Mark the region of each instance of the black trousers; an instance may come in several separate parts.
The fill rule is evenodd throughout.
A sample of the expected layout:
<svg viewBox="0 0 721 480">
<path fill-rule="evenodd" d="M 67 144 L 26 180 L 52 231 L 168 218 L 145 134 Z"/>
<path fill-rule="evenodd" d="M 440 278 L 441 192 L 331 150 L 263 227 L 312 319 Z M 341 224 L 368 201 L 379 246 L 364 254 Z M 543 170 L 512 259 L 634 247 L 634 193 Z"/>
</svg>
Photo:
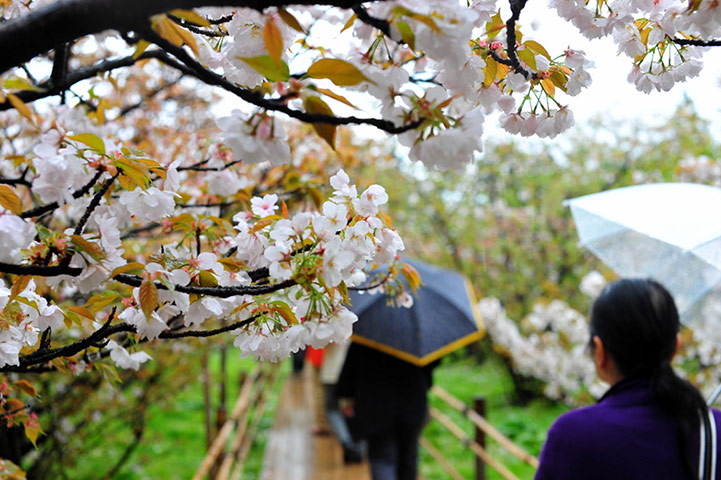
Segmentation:
<svg viewBox="0 0 721 480">
<path fill-rule="evenodd" d="M 370 465 L 372 480 L 416 480 L 418 471 L 418 445 L 424 422 L 414 425 L 398 423 L 390 429 L 368 437 L 368 454 Z"/>
</svg>

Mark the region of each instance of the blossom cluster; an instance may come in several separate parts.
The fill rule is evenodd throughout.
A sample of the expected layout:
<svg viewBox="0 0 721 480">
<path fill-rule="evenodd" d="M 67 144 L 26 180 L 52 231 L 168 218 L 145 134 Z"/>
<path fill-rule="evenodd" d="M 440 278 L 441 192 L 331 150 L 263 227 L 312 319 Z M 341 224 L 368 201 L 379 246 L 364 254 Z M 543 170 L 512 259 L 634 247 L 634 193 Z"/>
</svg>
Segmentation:
<svg viewBox="0 0 721 480">
<path fill-rule="evenodd" d="M 490 335 L 496 347 L 511 359 L 518 373 L 540 380 L 544 385 L 543 393 L 548 397 L 572 405 L 587 403 L 584 392 L 598 399 L 609 386 L 597 378 L 594 365 L 590 355 L 588 327 L 585 316 L 560 300 L 554 300 L 549 303 L 537 303 L 530 314 L 519 322 L 508 318 L 503 307 L 498 299 L 491 297 L 480 300 L 479 306 Z M 712 339 L 686 327 L 682 333 L 682 345 L 674 360 L 678 373 L 695 383 L 707 398 L 721 382 L 721 350 Z M 598 296 L 606 284 L 605 278 L 598 271 L 592 271 L 583 278 L 578 289 L 592 299 Z"/>
</svg>

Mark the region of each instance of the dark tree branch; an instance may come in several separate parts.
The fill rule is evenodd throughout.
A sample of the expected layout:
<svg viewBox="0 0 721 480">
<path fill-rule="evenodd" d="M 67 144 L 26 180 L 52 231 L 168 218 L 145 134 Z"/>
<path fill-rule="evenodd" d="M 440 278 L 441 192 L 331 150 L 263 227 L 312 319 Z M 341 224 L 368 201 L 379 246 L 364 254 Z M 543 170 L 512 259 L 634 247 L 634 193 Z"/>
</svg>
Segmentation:
<svg viewBox="0 0 721 480">
<path fill-rule="evenodd" d="M 692 39 L 688 39 L 672 38 L 671 40 L 675 43 L 679 45 L 686 45 L 695 46 L 710 47 L 721 46 L 721 40 L 710 40 Z"/>
<path fill-rule="evenodd" d="M 121 173 L 120 168 L 117 173 L 107 180 L 104 183 L 95 194 L 92 199 L 82 217 L 79 221 L 74 230 L 74 235 L 81 235 L 91 215 L 98 206 L 102 198 L 117 178 Z"/>
<path fill-rule="evenodd" d="M 183 293 L 205 295 L 222 298 L 227 298 L 240 295 L 258 295 L 270 293 L 288 288 L 297 284 L 296 280 L 290 279 L 279 283 L 264 285 L 236 286 L 203 287 L 195 286 L 185 286 L 177 285 L 174 287 L 176 291 Z M 142 282 L 142 278 L 138 276 L 125 274 L 119 274 L 114 277 L 118 282 L 135 287 L 139 287 Z M 166 286 L 159 282 L 155 282 L 156 287 L 159 289 L 167 290 Z"/>
<path fill-rule="evenodd" d="M 76 83 L 93 77 L 101 73 L 111 71 L 120 68 L 131 66 L 141 60 L 154 58 L 171 67 L 176 69 L 185 74 L 192 73 L 185 66 L 169 56 L 165 51 L 155 49 L 144 52 L 136 58 L 130 56 L 118 59 L 100 61 L 93 66 L 80 68 L 66 74 L 62 83 L 56 84 L 49 80 L 37 85 L 40 91 L 35 91 L 27 90 L 15 93 L 24 103 L 30 103 L 36 100 L 59 94 L 63 91 L 67 90 Z M 0 111 L 12 108 L 9 102 L 0 103 Z"/>
<path fill-rule="evenodd" d="M 202 165 L 209 163 L 209 159 L 197 163 L 193 165 L 185 167 L 178 167 L 177 170 L 180 171 L 196 171 L 200 172 L 207 171 L 221 171 L 226 169 L 236 164 L 242 163 L 242 160 L 237 160 L 229 162 L 220 167 L 202 167 Z"/>
<path fill-rule="evenodd" d="M 0 368 L 0 372 L 31 372 L 36 373 L 55 370 L 55 366 L 42 365 L 61 357 L 71 357 L 92 346 L 96 346 L 108 339 L 113 335 L 123 332 L 132 333 L 137 333 L 136 327 L 127 323 L 111 325 L 115 311 L 114 309 L 108 320 L 104 325 L 87 337 L 66 346 L 42 351 L 38 351 L 19 357 L 20 366 L 7 365 Z M 257 319 L 260 315 L 253 315 L 247 319 L 241 320 L 225 326 L 210 330 L 167 331 L 160 333 L 159 338 L 164 339 L 193 338 L 202 338 L 214 336 L 240 328 L 248 325 Z M 147 338 L 140 341 L 145 342 Z"/>
<path fill-rule="evenodd" d="M 49 204 L 31 209 L 21 213 L 20 218 L 30 218 L 39 216 L 56 209 L 60 207 L 57 201 Z M 88 193 L 97 182 L 105 170 L 97 170 L 96 173 L 90 181 L 80 189 L 72 194 L 73 198 L 77 199 Z"/>
<path fill-rule="evenodd" d="M 511 0 L 510 2 L 512 14 L 506 23 L 507 43 L 507 51 L 509 63 L 501 62 L 512 67 L 516 73 L 521 73 L 527 79 L 534 79 L 538 78 L 537 74 L 523 68 L 517 55 L 516 51 L 517 47 L 516 32 L 516 23 L 520 16 L 521 11 L 525 6 L 527 0 Z M 494 60 L 499 61 L 499 59 L 493 56 Z"/>
<path fill-rule="evenodd" d="M 388 21 L 374 17 L 373 17 L 367 12 L 366 8 L 359 4 L 353 7 L 353 11 L 356 15 L 359 20 L 381 31 L 387 36 L 391 39 L 391 34 L 390 25 Z"/>
<path fill-rule="evenodd" d="M 80 275 L 82 272 L 82 268 L 72 267 L 25 265 L 17 265 L 0 262 L 0 273 L 20 275 L 28 275 L 46 277 L 50 277 L 63 275 L 76 276 Z"/>
<path fill-rule="evenodd" d="M 371 118 L 361 118 L 353 116 L 347 117 L 339 117 L 321 114 L 312 114 L 292 109 L 275 99 L 266 99 L 259 93 L 236 86 L 217 74 L 208 70 L 195 60 L 181 47 L 177 47 L 161 37 L 150 29 L 146 28 L 140 32 L 145 39 L 154 43 L 164 50 L 172 54 L 192 71 L 192 75 L 209 85 L 218 86 L 232 93 L 247 102 L 267 110 L 281 112 L 295 119 L 308 123 L 325 123 L 333 125 L 365 124 L 370 125 L 392 134 L 402 133 L 415 128 L 421 124 L 424 119 L 419 120 L 399 127 L 387 120 Z"/>
<path fill-rule="evenodd" d="M 61 85 L 65 83 L 64 81 L 67 71 L 67 67 L 70 55 L 71 44 L 69 42 L 58 46 L 55 49 L 55 56 L 52 71 L 50 77 L 50 81 L 53 86 Z M 63 104 L 65 100 L 64 92 L 61 92 Z"/>
<path fill-rule="evenodd" d="M 174 80 L 166 84 L 155 89 L 151 92 L 146 95 L 142 100 L 132 105 L 127 106 L 122 109 L 118 117 L 123 117 L 134 110 L 139 108 L 144 105 L 145 101 L 152 98 L 175 85 L 181 80 L 183 76 L 182 75 Z"/>
<path fill-rule="evenodd" d="M 179 18 L 173 15 L 168 15 L 174 22 L 183 27 L 194 33 L 205 36 L 210 37 L 224 37 L 230 35 L 226 32 L 217 31 L 211 30 L 207 30 L 199 27 L 199 26 Z"/>
<path fill-rule="evenodd" d="M 176 9 L 188 9 L 207 6 L 219 6 L 244 7 L 261 11 L 269 7 L 292 4 L 307 5 L 323 4 L 345 8 L 352 8 L 358 1 L 354 0 L 265 0 L 126 0 L 121 3 L 114 0 L 60 0 L 45 7 L 34 10 L 28 14 L 11 20 L 0 26 L 0 51 L 4 52 L 0 58 L 0 74 L 52 49 L 59 44 L 73 41 L 83 36 L 109 30 L 124 32 L 132 31 L 146 24 L 150 16 Z"/>
</svg>

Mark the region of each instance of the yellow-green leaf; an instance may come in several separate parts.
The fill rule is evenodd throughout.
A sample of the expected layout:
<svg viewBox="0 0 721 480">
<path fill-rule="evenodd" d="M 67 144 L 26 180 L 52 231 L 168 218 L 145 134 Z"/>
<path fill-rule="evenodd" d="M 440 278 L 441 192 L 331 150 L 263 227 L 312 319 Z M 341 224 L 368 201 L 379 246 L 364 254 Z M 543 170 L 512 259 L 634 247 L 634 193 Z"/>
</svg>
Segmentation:
<svg viewBox="0 0 721 480">
<path fill-rule="evenodd" d="M 406 22 L 399 21 L 395 23 L 396 28 L 397 27 L 401 34 L 402 39 L 411 49 L 415 50 L 415 35 L 413 31 L 410 27 Z"/>
<path fill-rule="evenodd" d="M 490 21 L 486 23 L 486 32 L 489 38 L 493 38 L 498 35 L 501 30 L 506 27 L 506 26 L 502 19 L 501 20 L 500 10 L 493 16 Z"/>
<path fill-rule="evenodd" d="M 183 43 L 183 39 L 175 28 L 175 23 L 164 14 L 160 15 L 155 15 L 151 17 L 151 23 L 152 29 L 156 31 L 160 36 L 175 46 L 181 46 Z"/>
<path fill-rule="evenodd" d="M 120 295 L 114 292 L 105 292 L 101 294 L 96 294 L 92 296 L 87 300 L 86 304 L 92 313 L 96 313 L 102 311 L 106 307 L 111 304 L 120 299 Z"/>
<path fill-rule="evenodd" d="M 88 240 L 79 235 L 70 235 L 71 243 L 74 247 L 77 252 L 84 253 L 88 254 L 91 258 L 97 262 L 102 261 L 106 256 L 101 246 L 94 242 Z"/>
<path fill-rule="evenodd" d="M 10 77 L 4 81 L 3 86 L 5 89 L 12 90 L 28 90 L 38 92 L 42 92 L 46 90 L 32 84 L 27 80 L 23 78 L 17 77 Z"/>
<path fill-rule="evenodd" d="M 314 114 L 320 114 L 332 116 L 333 112 L 323 100 L 316 96 L 309 96 L 304 99 L 304 106 L 307 113 Z M 325 123 L 313 123 L 312 125 L 317 134 L 322 138 L 335 150 L 336 127 L 337 126 Z"/>
<path fill-rule="evenodd" d="M 104 141 L 95 135 L 90 133 L 83 133 L 78 135 L 68 136 L 68 139 L 82 143 L 88 146 L 92 149 L 105 156 L 106 150 Z"/>
<path fill-rule="evenodd" d="M 531 40 L 527 40 L 524 44 L 528 48 L 534 52 L 538 54 L 542 55 L 550 60 L 552 59 L 547 51 L 542 45 L 535 41 Z"/>
<path fill-rule="evenodd" d="M 517 52 L 518 57 L 527 65 L 532 69 L 535 70 L 537 69 L 536 64 L 535 55 L 531 50 L 527 49 L 519 49 Z"/>
<path fill-rule="evenodd" d="M 69 310 L 75 313 L 92 321 L 96 320 L 94 315 L 91 311 L 84 307 L 80 306 L 71 306 L 70 305 Z"/>
<path fill-rule="evenodd" d="M 24 422 L 24 429 L 26 437 L 32 442 L 35 447 L 37 447 L 36 443 L 38 435 L 44 433 L 40 427 L 37 420 L 29 419 Z"/>
<path fill-rule="evenodd" d="M 341 33 L 346 30 L 350 28 L 353 24 L 357 18 L 357 14 L 353 14 L 345 24 L 343 28 L 341 29 Z"/>
<path fill-rule="evenodd" d="M 16 275 L 13 280 L 11 288 L 10 301 L 16 297 L 25 290 L 31 280 L 32 276 L 26 275 Z"/>
<path fill-rule="evenodd" d="M 170 14 L 174 16 L 182 19 L 197 26 L 206 27 L 212 26 L 208 20 L 192 10 L 178 9 L 170 10 Z"/>
<path fill-rule="evenodd" d="M 485 58 L 486 64 L 483 70 L 484 70 L 484 79 L 483 83 L 485 87 L 489 87 L 491 85 L 495 82 L 498 68 L 498 63 L 490 55 Z"/>
<path fill-rule="evenodd" d="M 306 33 L 305 29 L 302 26 L 296 18 L 289 12 L 283 8 L 279 8 L 278 13 L 280 17 L 288 26 L 297 31 L 301 33 Z"/>
<path fill-rule="evenodd" d="M 349 106 L 353 108 L 358 108 L 348 100 L 344 97 L 328 89 L 316 88 L 316 91 L 325 95 L 333 99 Z"/>
<path fill-rule="evenodd" d="M 409 285 L 413 292 L 417 291 L 421 284 L 421 276 L 415 268 L 408 264 L 403 264 L 401 271 L 404 277 L 407 281 Z"/>
<path fill-rule="evenodd" d="M 431 16 L 417 13 L 405 7 L 401 6 L 396 6 L 393 11 L 395 15 L 406 16 L 422 23 L 428 26 L 433 31 L 436 33 L 441 33 L 441 31 Z"/>
<path fill-rule="evenodd" d="M 237 57 L 249 66 L 269 80 L 274 82 L 281 81 L 286 81 L 290 78 L 289 67 L 285 62 L 276 63 L 271 57 L 267 55 L 252 57 Z"/>
<path fill-rule="evenodd" d="M 150 46 L 150 42 L 146 41 L 147 40 L 140 39 L 136 44 L 135 50 L 133 56 L 131 58 L 136 59 Z"/>
<path fill-rule="evenodd" d="M 0 185 L 0 206 L 1 206 L 16 215 L 22 214 L 22 204 L 20 199 L 15 192 L 14 189 L 6 185 Z"/>
<path fill-rule="evenodd" d="M 201 287 L 215 287 L 218 285 L 218 281 L 214 274 L 209 271 L 205 270 L 199 272 L 199 283 Z"/>
<path fill-rule="evenodd" d="M 20 379 L 12 383 L 23 392 L 33 397 L 37 396 L 37 391 L 31 383 L 24 379 Z"/>
<path fill-rule="evenodd" d="M 182 27 L 174 22 L 171 22 L 171 26 L 176 32 L 178 36 L 182 39 L 184 43 L 190 47 L 193 52 L 197 55 L 199 55 L 197 44 L 195 38 L 192 33 Z"/>
<path fill-rule="evenodd" d="M 268 52 L 271 59 L 278 65 L 280 64 L 283 51 L 284 50 L 282 34 L 275 23 L 272 18 L 267 21 L 263 30 L 263 38 L 265 47 Z"/>
<path fill-rule="evenodd" d="M 31 110 L 20 98 L 13 94 L 7 94 L 7 98 L 12 106 L 24 117 L 34 124 L 34 119 L 33 114 Z"/>
<path fill-rule="evenodd" d="M 155 309 L 158 305 L 158 291 L 156 285 L 150 279 L 146 278 L 141 284 L 139 292 L 139 296 L 140 306 L 146 317 L 150 317 Z"/>
<path fill-rule="evenodd" d="M 313 78 L 324 78 L 329 79 L 338 86 L 352 86 L 364 81 L 370 81 L 359 69 L 352 64 L 344 60 L 324 58 L 317 61 L 309 67 L 306 76 Z"/>
<path fill-rule="evenodd" d="M 290 308 L 285 302 L 279 301 L 274 301 L 269 303 L 272 307 L 274 311 L 280 315 L 289 325 L 293 325 L 299 323 L 297 318 Z"/>
<path fill-rule="evenodd" d="M 274 222 L 281 219 L 281 217 L 277 215 L 270 215 L 259 220 L 253 227 L 250 231 L 251 234 L 255 233 L 259 231 L 268 226 Z"/>
<path fill-rule="evenodd" d="M 564 74 L 557 70 L 552 70 L 550 73 L 550 79 L 556 87 L 560 88 L 564 93 L 566 90 L 567 77 Z"/>
<path fill-rule="evenodd" d="M 553 80 L 549 77 L 550 78 L 546 78 L 541 81 L 541 85 L 543 89 L 546 93 L 552 97 L 556 96 L 555 95 L 555 86 Z"/>
</svg>

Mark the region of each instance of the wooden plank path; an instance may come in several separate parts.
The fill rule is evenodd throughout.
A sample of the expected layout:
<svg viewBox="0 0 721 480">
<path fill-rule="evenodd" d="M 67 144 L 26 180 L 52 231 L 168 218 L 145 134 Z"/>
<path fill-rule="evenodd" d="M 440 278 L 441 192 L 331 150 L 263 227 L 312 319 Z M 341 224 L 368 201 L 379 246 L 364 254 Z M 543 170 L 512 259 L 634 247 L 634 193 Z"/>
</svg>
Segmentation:
<svg viewBox="0 0 721 480">
<path fill-rule="evenodd" d="M 313 428 L 316 423 L 317 401 L 321 400 L 314 394 L 312 366 L 306 365 L 302 373 L 289 375 L 283 387 L 276 414 L 275 424 L 268 437 L 261 480 L 371 480 L 367 463 L 360 464 L 344 465 L 342 457 L 342 449 L 333 435 L 313 435 Z"/>
</svg>

